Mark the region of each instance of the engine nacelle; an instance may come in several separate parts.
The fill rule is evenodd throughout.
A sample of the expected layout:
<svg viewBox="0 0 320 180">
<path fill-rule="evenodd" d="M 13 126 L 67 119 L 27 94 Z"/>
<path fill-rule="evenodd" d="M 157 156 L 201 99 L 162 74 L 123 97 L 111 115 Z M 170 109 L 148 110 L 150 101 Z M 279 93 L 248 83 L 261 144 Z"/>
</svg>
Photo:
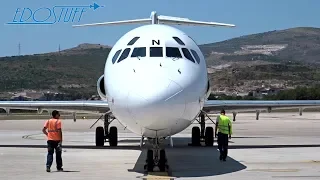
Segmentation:
<svg viewBox="0 0 320 180">
<path fill-rule="evenodd" d="M 208 80 L 207 85 L 206 98 L 207 99 L 208 99 L 212 91 L 209 79 Z"/>
<path fill-rule="evenodd" d="M 97 84 L 97 91 L 99 95 L 101 98 L 102 99 L 107 99 L 105 86 L 104 83 L 104 75 L 103 75 L 98 79 Z"/>
</svg>

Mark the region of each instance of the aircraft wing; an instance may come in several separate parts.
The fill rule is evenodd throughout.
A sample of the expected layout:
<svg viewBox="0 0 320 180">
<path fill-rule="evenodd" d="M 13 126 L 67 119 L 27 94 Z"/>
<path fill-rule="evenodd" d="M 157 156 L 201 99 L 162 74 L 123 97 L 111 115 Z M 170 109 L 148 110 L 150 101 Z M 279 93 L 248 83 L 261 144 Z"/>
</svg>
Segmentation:
<svg viewBox="0 0 320 180">
<path fill-rule="evenodd" d="M 264 100 L 207 100 L 204 105 L 203 110 L 206 112 L 219 112 L 222 108 L 229 111 L 243 112 L 247 112 L 259 110 L 265 110 L 270 112 L 273 109 L 284 109 L 305 108 L 309 108 L 320 107 L 320 100 L 275 100 L 277 101 L 268 100 L 262 101 Z"/>
<path fill-rule="evenodd" d="M 5 109 L 8 114 L 8 110 L 13 109 L 37 110 L 40 114 L 43 110 L 55 110 L 69 112 L 79 112 L 97 114 L 103 114 L 109 111 L 110 110 L 107 102 L 105 101 L 95 100 L 97 101 L 0 101 L 0 108 Z"/>
</svg>

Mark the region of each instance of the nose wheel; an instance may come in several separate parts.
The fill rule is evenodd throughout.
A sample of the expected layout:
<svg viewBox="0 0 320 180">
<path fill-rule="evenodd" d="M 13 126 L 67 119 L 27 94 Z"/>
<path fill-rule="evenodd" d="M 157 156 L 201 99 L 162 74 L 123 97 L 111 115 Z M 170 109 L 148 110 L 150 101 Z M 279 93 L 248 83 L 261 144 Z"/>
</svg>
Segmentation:
<svg viewBox="0 0 320 180">
<path fill-rule="evenodd" d="M 195 125 L 192 129 L 192 133 L 191 144 L 193 146 L 201 146 L 201 142 L 204 142 L 205 146 L 213 146 L 214 142 L 214 132 L 213 127 L 205 127 L 205 115 L 204 113 L 200 113 L 200 121 L 198 121 L 200 125 L 200 127 L 196 126 Z"/>
<path fill-rule="evenodd" d="M 167 160 L 165 151 L 166 150 L 162 149 L 160 151 L 159 140 L 158 138 L 150 140 L 153 142 L 151 142 L 153 147 L 152 149 L 148 149 L 147 154 L 146 165 L 145 163 L 144 169 L 148 171 L 149 172 L 153 172 L 155 167 L 157 166 L 159 168 L 160 172 L 165 172 L 169 167 L 167 164 Z"/>
<path fill-rule="evenodd" d="M 100 147 L 104 146 L 104 144 L 108 139 L 109 141 L 109 145 L 112 146 L 117 146 L 118 142 L 118 136 L 117 127 L 113 126 L 109 128 L 110 123 L 115 119 L 111 119 L 109 115 L 105 114 L 107 115 L 104 115 L 104 127 L 100 126 L 96 128 L 95 136 L 95 140 L 96 146 Z M 101 119 L 99 118 L 94 124 L 99 120 Z"/>
</svg>

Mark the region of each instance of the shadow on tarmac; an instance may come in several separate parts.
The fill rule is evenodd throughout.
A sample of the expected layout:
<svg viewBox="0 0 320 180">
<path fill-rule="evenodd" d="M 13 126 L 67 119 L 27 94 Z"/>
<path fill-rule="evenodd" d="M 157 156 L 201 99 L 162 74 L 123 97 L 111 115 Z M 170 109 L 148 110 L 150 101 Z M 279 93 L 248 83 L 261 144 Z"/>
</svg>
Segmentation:
<svg viewBox="0 0 320 180">
<path fill-rule="evenodd" d="M 219 151 L 212 147 L 208 148 L 198 147 L 194 147 L 192 148 L 184 149 L 182 154 L 180 149 L 171 148 L 167 148 L 166 153 L 168 161 L 169 168 L 168 172 L 169 176 L 172 176 L 176 178 L 187 177 L 199 177 L 212 176 L 231 173 L 235 172 L 240 171 L 247 168 L 246 166 L 237 161 L 230 157 L 228 157 L 226 162 L 220 161 L 219 158 Z M 129 172 L 134 172 L 143 174 L 147 174 L 143 168 L 145 164 L 147 150 L 143 150 L 140 155 L 133 169 L 128 169 Z"/>
<path fill-rule="evenodd" d="M 64 170 L 62 171 L 50 171 L 53 173 L 57 173 L 70 172 L 82 172 L 80 171 L 76 171 L 68 170 Z"/>
</svg>

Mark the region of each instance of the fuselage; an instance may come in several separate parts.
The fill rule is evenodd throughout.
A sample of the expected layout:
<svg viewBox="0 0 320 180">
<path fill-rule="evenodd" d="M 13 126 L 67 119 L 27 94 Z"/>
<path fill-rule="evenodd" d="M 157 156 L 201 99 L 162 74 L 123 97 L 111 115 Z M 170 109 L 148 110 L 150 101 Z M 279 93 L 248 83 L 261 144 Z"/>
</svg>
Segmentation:
<svg viewBox="0 0 320 180">
<path fill-rule="evenodd" d="M 183 32 L 170 26 L 158 24 L 152 24 L 139 27 L 130 31 L 120 38 L 113 47 L 109 54 L 105 65 L 104 80 L 108 104 L 113 114 L 126 128 L 139 135 L 152 138 L 170 136 L 180 132 L 186 128 L 195 120 L 203 106 L 208 88 L 208 81 L 206 65 L 204 57 L 196 43 L 187 35 Z"/>
</svg>

